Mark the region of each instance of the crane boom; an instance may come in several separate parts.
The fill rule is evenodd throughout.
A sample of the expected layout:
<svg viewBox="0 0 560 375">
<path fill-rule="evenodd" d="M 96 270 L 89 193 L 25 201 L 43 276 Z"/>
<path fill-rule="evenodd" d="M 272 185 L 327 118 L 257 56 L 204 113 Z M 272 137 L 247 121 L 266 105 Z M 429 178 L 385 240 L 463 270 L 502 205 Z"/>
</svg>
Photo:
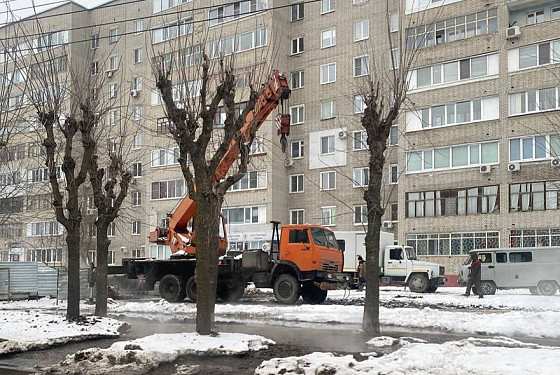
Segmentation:
<svg viewBox="0 0 560 375">
<path fill-rule="evenodd" d="M 195 231 L 187 228 L 189 223 L 194 217 L 196 209 L 196 202 L 187 194 L 169 217 L 169 224 L 167 228 L 158 227 L 150 233 L 149 242 L 158 244 L 169 245 L 173 254 L 183 251 L 185 255 L 195 255 Z M 291 95 L 286 76 L 277 70 L 273 70 L 266 85 L 260 91 L 253 111 L 249 112 L 246 117 L 243 126 L 238 132 L 244 136 L 247 143 L 251 143 L 254 139 L 256 133 L 273 110 Z M 217 167 L 212 181 L 218 181 L 225 178 L 230 168 L 240 155 L 240 145 L 235 137 L 230 143 L 226 152 Z M 281 138 L 282 151 L 285 152 L 287 141 L 285 137 L 289 135 L 290 123 L 290 116 L 286 114 L 279 114 L 276 120 L 277 131 Z M 221 255 L 225 254 L 227 247 L 227 239 L 224 222 L 222 217 L 223 238 L 220 237 L 218 250 Z"/>
</svg>

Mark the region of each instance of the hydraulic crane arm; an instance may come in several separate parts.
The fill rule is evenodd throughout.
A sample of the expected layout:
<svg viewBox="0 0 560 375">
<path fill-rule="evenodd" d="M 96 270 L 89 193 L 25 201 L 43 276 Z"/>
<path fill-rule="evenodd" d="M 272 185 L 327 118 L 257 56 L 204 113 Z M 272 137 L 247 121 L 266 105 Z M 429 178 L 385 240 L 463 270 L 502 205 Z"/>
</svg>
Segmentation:
<svg viewBox="0 0 560 375">
<path fill-rule="evenodd" d="M 156 227 L 156 230 L 150 233 L 149 242 L 170 245 L 172 255 L 182 250 L 186 254 L 195 255 L 195 230 L 189 231 L 187 227 L 194 217 L 196 209 L 196 202 L 187 194 L 169 218 L 169 227 L 165 228 Z M 253 111 L 248 113 L 243 126 L 239 131 L 244 137 L 246 142 L 250 143 L 254 140 L 256 133 L 273 110 L 284 101 L 288 99 L 291 93 L 285 76 L 275 69 L 269 77 L 268 81 L 259 94 Z M 240 155 L 240 146 L 237 140 L 233 138 L 225 154 L 218 165 L 213 180 L 218 181 L 225 178 L 230 168 Z M 290 117 L 286 114 L 279 114 L 276 120 L 278 133 L 281 137 L 282 149 L 285 153 L 287 142 L 286 138 L 289 134 L 290 124 Z M 219 254 L 224 255 L 227 248 L 227 238 L 222 217 L 223 238 L 220 238 L 219 247 Z"/>
</svg>

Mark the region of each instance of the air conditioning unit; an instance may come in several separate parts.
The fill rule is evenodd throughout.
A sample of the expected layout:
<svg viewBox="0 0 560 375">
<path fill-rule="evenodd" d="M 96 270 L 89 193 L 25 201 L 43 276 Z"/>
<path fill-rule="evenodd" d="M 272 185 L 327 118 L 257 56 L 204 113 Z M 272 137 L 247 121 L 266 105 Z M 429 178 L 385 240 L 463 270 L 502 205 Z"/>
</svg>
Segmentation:
<svg viewBox="0 0 560 375">
<path fill-rule="evenodd" d="M 128 253 L 128 249 L 125 247 L 121 247 L 120 249 L 122 253 Z"/>
<path fill-rule="evenodd" d="M 109 78 L 113 77 L 114 71 L 112 70 L 107 70 L 106 73 L 107 78 Z"/>
<path fill-rule="evenodd" d="M 382 227 L 385 229 L 389 229 L 393 228 L 393 222 L 391 221 L 383 221 L 382 223 Z"/>
<path fill-rule="evenodd" d="M 485 165 L 481 165 L 479 171 L 484 174 L 485 173 L 490 173 L 492 169 L 492 166 L 487 164 Z"/>
<path fill-rule="evenodd" d="M 551 158 L 550 164 L 551 162 L 551 166 L 555 167 L 559 167 L 560 165 L 560 158 L 553 158 L 552 160 Z"/>
<path fill-rule="evenodd" d="M 294 161 L 290 158 L 286 158 L 284 161 L 284 165 L 286 168 L 293 167 L 294 163 Z"/>
<path fill-rule="evenodd" d="M 130 91 L 130 96 L 134 98 L 138 97 L 139 93 L 139 91 L 134 89 Z"/>
<path fill-rule="evenodd" d="M 520 31 L 520 27 L 518 26 L 511 26 L 513 27 L 509 27 L 506 31 L 506 38 L 509 40 L 519 38 L 521 32 Z"/>
<path fill-rule="evenodd" d="M 511 172 L 519 171 L 520 169 L 520 163 L 509 163 L 508 166 L 508 170 Z"/>
<path fill-rule="evenodd" d="M 347 132 L 343 130 L 342 130 L 338 132 L 338 137 L 341 139 L 346 139 L 347 136 Z"/>
</svg>

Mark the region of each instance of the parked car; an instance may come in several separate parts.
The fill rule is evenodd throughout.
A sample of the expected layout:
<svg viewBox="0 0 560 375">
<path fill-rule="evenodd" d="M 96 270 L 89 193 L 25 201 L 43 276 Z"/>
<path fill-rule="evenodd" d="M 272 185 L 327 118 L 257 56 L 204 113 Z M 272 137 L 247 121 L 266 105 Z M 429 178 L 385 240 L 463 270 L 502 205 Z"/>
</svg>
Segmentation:
<svg viewBox="0 0 560 375">
<path fill-rule="evenodd" d="M 495 294 L 497 289 L 507 289 L 528 288 L 533 295 L 553 295 L 557 293 L 560 283 L 560 247 L 535 247 L 533 248 L 510 248 L 475 250 L 471 251 L 478 254 L 482 262 L 481 286 L 484 294 Z M 459 281 L 460 285 L 466 285 L 469 273 L 468 264 L 461 267 Z"/>
</svg>

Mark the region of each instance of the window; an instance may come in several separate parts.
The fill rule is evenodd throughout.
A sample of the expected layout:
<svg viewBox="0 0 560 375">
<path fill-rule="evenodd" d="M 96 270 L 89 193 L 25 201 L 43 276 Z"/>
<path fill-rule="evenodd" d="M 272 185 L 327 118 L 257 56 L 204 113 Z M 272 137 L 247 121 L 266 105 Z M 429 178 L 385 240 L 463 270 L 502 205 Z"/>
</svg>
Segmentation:
<svg viewBox="0 0 560 375">
<path fill-rule="evenodd" d="M 396 222 L 398 221 L 398 204 L 396 203 L 392 203 L 394 204 L 390 204 L 390 217 L 391 221 Z"/>
<path fill-rule="evenodd" d="M 247 207 L 222 208 L 222 213 L 224 217 L 226 224 L 243 224 L 264 223 L 266 219 L 266 211 L 264 206 L 251 206 Z"/>
<path fill-rule="evenodd" d="M 334 171 L 330 171 L 328 172 L 321 172 L 320 175 L 320 186 L 321 190 L 332 190 L 336 189 L 336 172 Z"/>
<path fill-rule="evenodd" d="M 303 158 L 304 156 L 304 141 L 295 141 L 291 143 L 291 153 L 292 159 L 296 159 Z"/>
<path fill-rule="evenodd" d="M 109 139 L 107 140 L 107 144 L 108 152 L 111 153 L 116 153 L 117 149 L 117 141 L 114 139 Z"/>
<path fill-rule="evenodd" d="M 304 17 L 304 3 L 301 3 L 297 4 L 292 4 L 291 7 L 291 20 L 292 22 L 303 19 Z"/>
<path fill-rule="evenodd" d="M 135 106 L 134 108 L 133 106 L 133 111 L 132 116 L 133 120 L 138 121 L 142 119 L 142 112 L 143 114 L 142 107 L 140 106 Z M 137 147 L 135 146 L 134 146 L 135 148 Z"/>
<path fill-rule="evenodd" d="M 165 118 L 158 118 L 156 123 L 157 125 L 157 134 L 160 135 L 165 135 L 170 134 L 170 124 L 171 126 L 169 119 Z"/>
<path fill-rule="evenodd" d="M 558 98 L 557 88 L 548 88 L 524 92 L 513 94 L 509 94 L 509 115 L 511 116 L 529 113 L 533 113 L 559 109 L 560 105 Z"/>
<path fill-rule="evenodd" d="M 399 29 L 399 14 L 397 13 L 393 13 L 389 15 L 390 28 L 390 32 L 397 32 Z"/>
<path fill-rule="evenodd" d="M 363 76 L 369 74 L 369 56 L 360 56 L 362 57 L 358 57 L 354 58 L 354 77 L 358 77 Z"/>
<path fill-rule="evenodd" d="M 509 140 L 510 151 L 510 155 L 509 157 L 510 161 L 529 161 L 560 157 L 560 135 L 538 135 L 538 136 L 519 138 L 513 138 Z"/>
<path fill-rule="evenodd" d="M 489 97 L 491 98 L 476 99 L 469 101 L 455 103 L 441 104 L 415 112 L 411 112 L 407 114 L 407 131 L 418 130 L 422 127 L 422 129 L 463 124 L 473 122 L 498 119 L 499 115 L 497 108 L 499 101 L 498 97 Z"/>
<path fill-rule="evenodd" d="M 131 195 L 132 201 L 132 206 L 140 206 L 141 204 L 141 192 L 137 191 L 133 191 Z"/>
<path fill-rule="evenodd" d="M 518 230 L 520 229 L 510 230 L 510 247 L 533 247 L 540 246 L 538 247 L 560 246 L 560 228 L 546 228 L 542 229 L 536 228 L 538 229 L 528 229 Z"/>
<path fill-rule="evenodd" d="M 53 263 L 62 263 L 62 249 L 54 249 L 50 248 L 48 249 L 34 249 L 26 251 L 26 261 L 28 262 Z"/>
<path fill-rule="evenodd" d="M 133 221 L 132 224 L 132 235 L 140 235 L 141 233 L 141 222 L 139 221 Z"/>
<path fill-rule="evenodd" d="M 151 199 L 153 200 L 164 199 L 179 198 L 183 197 L 186 191 L 184 179 L 180 179 L 178 180 L 173 180 L 152 182 L 151 187 Z"/>
<path fill-rule="evenodd" d="M 0 214 L 9 214 L 14 213 L 23 212 L 24 201 L 25 197 L 21 196 L 21 197 L 0 198 Z"/>
<path fill-rule="evenodd" d="M 68 30 L 63 30 L 55 32 L 42 34 L 37 39 L 33 39 L 32 43 L 34 52 L 38 52 L 54 48 L 68 43 Z M 23 55 L 27 54 L 23 51 L 22 45 L 26 49 L 28 48 L 26 44 L 20 44 L 20 51 Z M 12 47 L 13 53 L 17 51 L 18 47 Z"/>
<path fill-rule="evenodd" d="M 179 21 L 174 21 L 152 29 L 152 36 L 153 44 L 159 43 L 165 41 L 190 34 L 192 32 L 193 24 L 193 18 L 187 18 Z"/>
<path fill-rule="evenodd" d="M 95 267 L 96 261 L 96 250 L 88 250 L 87 259 L 88 265 L 94 265 Z"/>
<path fill-rule="evenodd" d="M 359 41 L 364 40 L 369 38 L 369 20 L 365 20 L 361 21 L 355 22 L 354 27 L 354 41 Z"/>
<path fill-rule="evenodd" d="M 143 82 L 143 80 L 141 76 L 137 76 L 133 77 L 133 90 L 140 91 L 142 90 Z"/>
<path fill-rule="evenodd" d="M 498 140 L 491 142 L 447 147 L 430 150 L 407 152 L 407 172 L 416 172 L 452 168 L 471 167 L 478 166 L 482 164 L 499 164 L 498 156 L 499 146 Z"/>
<path fill-rule="evenodd" d="M 499 187 L 497 186 L 490 186 L 460 189 L 429 191 L 410 193 L 405 193 L 406 201 L 406 217 L 432 217 L 483 214 L 494 213 L 499 213 Z"/>
<path fill-rule="evenodd" d="M 398 125 L 395 125 L 391 127 L 390 133 L 388 141 L 389 141 L 389 146 L 393 146 L 398 145 L 398 140 L 399 136 Z"/>
<path fill-rule="evenodd" d="M 113 28 L 109 30 L 109 43 L 112 44 L 117 42 L 118 40 L 118 28 Z"/>
<path fill-rule="evenodd" d="M 222 23 L 231 21 L 239 18 L 248 16 L 259 11 L 268 9 L 268 0 L 245 0 L 243 1 L 231 2 L 220 6 L 212 7 L 209 11 L 209 27 L 214 26 Z"/>
<path fill-rule="evenodd" d="M 45 221 L 41 222 L 32 222 L 27 224 L 27 237 L 35 237 L 50 236 L 61 235 L 63 232 L 62 225 L 59 224 L 58 221 Z"/>
<path fill-rule="evenodd" d="M 510 51 L 508 71 L 513 71 L 560 62 L 560 40 L 553 40 L 555 41 L 546 42 L 522 47 Z"/>
<path fill-rule="evenodd" d="M 322 31 L 321 36 L 322 36 L 321 41 L 321 48 L 327 48 L 336 45 L 336 29 L 331 29 Z"/>
<path fill-rule="evenodd" d="M 511 252 L 513 253 L 509 253 L 509 263 L 528 262 L 532 262 L 532 253 L 530 252 L 523 252 L 515 253 Z"/>
<path fill-rule="evenodd" d="M 107 261 L 108 265 L 112 265 L 116 264 L 116 254 L 115 250 L 108 250 Z"/>
<path fill-rule="evenodd" d="M 510 184 L 510 211 L 532 211 L 555 210 L 559 209 L 560 187 L 560 181 L 552 181 L 548 182 L 540 182 L 516 184 Z"/>
<path fill-rule="evenodd" d="M 133 149 L 135 149 L 136 150 L 141 148 L 142 146 L 142 134 L 135 134 L 133 137 Z"/>
<path fill-rule="evenodd" d="M 544 17 L 544 10 L 538 10 L 527 13 L 527 25 L 531 25 L 543 22 L 545 20 Z"/>
<path fill-rule="evenodd" d="M 137 178 L 142 176 L 142 163 L 140 162 L 135 162 L 137 163 L 133 163 L 132 167 L 133 171 L 133 177 Z"/>
<path fill-rule="evenodd" d="M 295 210 L 290 210 L 290 224 L 304 224 L 304 209 L 293 209 Z"/>
<path fill-rule="evenodd" d="M 150 245 L 150 256 L 151 258 L 160 259 L 169 259 L 171 252 L 170 247 L 165 245 Z"/>
<path fill-rule="evenodd" d="M 116 98 L 116 97 L 118 93 L 118 85 L 115 83 L 109 85 L 109 97 L 112 98 Z"/>
<path fill-rule="evenodd" d="M 406 29 L 407 48 L 411 49 L 429 47 L 439 44 L 443 44 L 487 34 L 496 33 L 498 29 L 497 16 L 497 8 L 492 9 L 439 21 L 434 24 L 424 25 Z"/>
<path fill-rule="evenodd" d="M 326 226 L 334 226 L 336 222 L 336 207 L 322 207 L 321 210 L 321 225 Z"/>
<path fill-rule="evenodd" d="M 499 247 L 499 232 L 491 231 L 486 232 L 454 233 L 411 234 L 406 235 L 406 244 L 414 249 L 418 255 L 430 255 L 461 256 L 468 255 L 470 250 L 497 248 Z"/>
<path fill-rule="evenodd" d="M 335 11 L 336 0 L 321 0 L 321 14 L 323 14 Z"/>
<path fill-rule="evenodd" d="M 27 196 L 27 200 L 26 211 L 32 211 L 45 210 L 51 208 L 52 197 L 51 194 L 41 194 L 37 195 L 33 195 Z"/>
<path fill-rule="evenodd" d="M 299 71 L 295 71 L 290 73 L 291 79 L 291 86 L 292 90 L 295 89 L 299 89 L 304 87 L 304 72 L 305 71 L 301 70 Z"/>
<path fill-rule="evenodd" d="M 305 106 L 303 105 L 299 105 L 291 107 L 290 108 L 291 121 L 292 125 L 295 125 L 304 123 L 305 119 Z"/>
<path fill-rule="evenodd" d="M 138 34 L 142 32 L 143 30 L 143 20 L 135 20 L 133 24 L 133 27 L 134 33 Z"/>
<path fill-rule="evenodd" d="M 399 68 L 400 58 L 400 50 L 397 48 L 393 49 L 391 49 L 390 59 L 389 64 L 392 70 L 397 69 Z"/>
<path fill-rule="evenodd" d="M 0 238 L 7 238 L 22 237 L 23 228 L 23 224 L 21 223 L 3 223 L 5 224 L 0 224 Z"/>
<path fill-rule="evenodd" d="M 291 175 L 290 178 L 290 193 L 300 193 L 304 192 L 304 176 L 303 174 L 300 174 L 296 175 Z"/>
<path fill-rule="evenodd" d="M 497 75 L 498 71 L 499 57 L 497 53 L 493 54 L 464 59 L 457 61 L 443 63 L 416 69 L 413 70 L 411 82 L 411 89 L 421 88 L 463 81 L 471 79 Z"/>
<path fill-rule="evenodd" d="M 230 36 L 225 38 L 213 40 L 208 44 L 209 56 L 211 58 L 215 58 L 249 50 L 256 48 L 265 46 L 267 43 L 267 29 L 265 28 L 255 30 Z M 201 48 L 198 46 L 195 58 L 188 56 L 189 59 L 181 58 L 189 62 L 189 65 L 193 65 L 201 62 Z M 303 38 L 301 44 L 302 49 L 301 52 L 303 51 Z"/>
<path fill-rule="evenodd" d="M 356 95 L 353 100 L 354 108 L 354 114 L 364 113 L 366 106 L 366 104 L 361 95 Z"/>
<path fill-rule="evenodd" d="M 389 167 L 389 183 L 392 184 L 397 184 L 398 182 L 399 175 L 398 172 L 398 165 L 394 164 L 391 164 Z"/>
<path fill-rule="evenodd" d="M 367 187 L 369 184 L 369 169 L 368 167 L 364 167 L 362 168 L 354 168 L 353 171 L 353 186 L 356 187 Z"/>
<path fill-rule="evenodd" d="M 118 70 L 119 66 L 119 56 L 115 56 L 117 55 L 113 56 L 110 56 L 109 59 L 109 70 L 113 71 Z"/>
<path fill-rule="evenodd" d="M 367 206 L 365 205 L 361 205 L 357 206 L 354 206 L 354 224 L 367 224 L 368 220 L 367 215 Z"/>
<path fill-rule="evenodd" d="M 132 252 L 132 258 L 140 258 L 144 257 L 144 253 L 143 249 L 133 249 Z"/>
<path fill-rule="evenodd" d="M 298 37 L 300 38 L 292 39 L 291 46 L 291 54 L 293 55 L 298 54 L 304 52 L 304 38 L 302 37 Z"/>
<path fill-rule="evenodd" d="M 560 19 L 560 7 L 553 7 L 551 10 L 551 19 L 553 20 L 557 19 Z"/>
<path fill-rule="evenodd" d="M 321 65 L 320 82 L 321 84 L 325 84 L 332 83 L 336 81 L 336 63 L 329 63 L 331 64 Z"/>
<path fill-rule="evenodd" d="M 110 126 L 114 126 L 117 123 L 118 119 L 118 114 L 116 110 L 110 110 L 108 114 L 108 123 Z"/>
<path fill-rule="evenodd" d="M 246 191 L 250 190 L 263 189 L 267 187 L 267 170 L 262 170 L 260 171 L 253 171 L 247 172 L 243 178 L 230 187 L 229 191 Z"/>
<path fill-rule="evenodd" d="M 90 63 L 90 74 L 93 76 L 99 74 L 99 62 L 97 61 L 93 61 L 91 62 Z"/>
<path fill-rule="evenodd" d="M 336 109 L 336 105 L 334 100 L 331 100 L 327 101 L 321 102 L 321 118 L 322 120 L 334 118 L 335 117 Z"/>
<path fill-rule="evenodd" d="M 335 150 L 335 139 L 334 135 L 330 135 L 330 136 L 321 137 L 320 139 L 321 147 L 321 155 L 325 155 L 334 154 Z"/>
<path fill-rule="evenodd" d="M 151 157 L 151 167 L 158 167 L 172 165 L 177 165 L 180 154 L 179 147 L 172 147 L 174 148 L 164 149 L 152 150 Z"/>
<path fill-rule="evenodd" d="M 367 149 L 368 145 L 367 144 L 367 133 L 364 129 L 360 131 L 354 131 L 353 134 L 353 149 L 354 151 L 363 150 Z"/>
<path fill-rule="evenodd" d="M 95 34 L 91 36 L 91 43 L 90 45 L 91 49 L 97 49 L 99 46 L 99 34 Z"/>
<path fill-rule="evenodd" d="M 153 0 L 153 12 L 154 14 L 174 7 L 191 2 L 192 0 Z M 160 259 L 166 259 L 164 258 L 157 258 Z"/>
<path fill-rule="evenodd" d="M 115 222 L 110 222 L 107 228 L 107 235 L 110 237 L 114 237 L 116 232 L 116 227 Z"/>
<path fill-rule="evenodd" d="M 135 48 L 133 51 L 134 64 L 141 63 L 143 60 L 143 48 L 139 47 L 141 48 Z"/>
</svg>

